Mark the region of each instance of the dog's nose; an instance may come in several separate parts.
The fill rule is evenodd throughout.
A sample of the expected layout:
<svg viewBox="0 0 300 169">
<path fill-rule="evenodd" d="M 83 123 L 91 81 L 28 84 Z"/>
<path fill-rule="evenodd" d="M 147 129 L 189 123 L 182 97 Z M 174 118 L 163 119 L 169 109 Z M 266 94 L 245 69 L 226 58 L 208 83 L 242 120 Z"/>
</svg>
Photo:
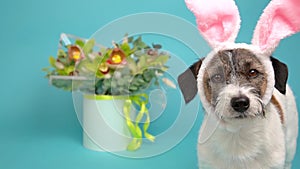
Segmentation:
<svg viewBox="0 0 300 169">
<path fill-rule="evenodd" d="M 245 96 L 241 96 L 239 97 L 235 97 L 231 99 L 231 105 L 234 110 L 241 113 L 246 111 L 249 107 L 250 103 L 249 98 Z"/>
</svg>

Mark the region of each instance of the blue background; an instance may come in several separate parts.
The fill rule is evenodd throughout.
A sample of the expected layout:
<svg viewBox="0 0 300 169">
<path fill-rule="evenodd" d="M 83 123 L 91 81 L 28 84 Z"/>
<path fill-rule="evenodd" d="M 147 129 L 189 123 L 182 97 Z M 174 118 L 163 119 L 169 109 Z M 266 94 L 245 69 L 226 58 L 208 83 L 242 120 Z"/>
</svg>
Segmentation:
<svg viewBox="0 0 300 169">
<path fill-rule="evenodd" d="M 186 8 L 183 0 L 111 0 L 107 1 L 99 0 L 76 1 L 72 0 L 32 0 L 20 1 L 15 0 L 5 1 L 0 2 L 0 46 L 1 51 L 0 72 L 1 81 L 0 88 L 0 168 L 10 169 L 31 168 L 56 169 L 63 168 L 80 169 L 84 168 L 119 169 L 123 168 L 164 169 L 168 168 L 179 169 L 197 169 L 196 144 L 198 132 L 202 118 L 198 118 L 190 133 L 183 141 L 170 151 L 155 157 L 144 159 L 131 159 L 120 157 L 107 153 L 94 152 L 86 149 L 81 145 L 82 132 L 73 107 L 71 94 L 49 86 L 47 80 L 43 78 L 44 74 L 41 69 L 48 65 L 48 56 L 56 53 L 58 40 L 60 33 L 64 32 L 84 37 L 89 37 L 101 27 L 113 20 L 126 15 L 141 12 L 162 12 L 176 15 L 194 23 L 194 17 Z M 300 42 L 300 35 L 297 34 L 282 41 L 274 55 L 289 65 L 290 72 L 289 83 L 292 87 L 297 99 L 300 95 L 300 87 L 297 82 L 299 78 L 300 66 L 299 46 Z M 255 25 L 268 0 L 256 0 L 248 1 L 236 0 L 242 19 L 242 25 L 237 42 L 250 42 Z M 297 155 L 294 161 L 293 169 L 300 169 L 300 148 L 298 147 Z M 195 60 L 191 60 L 186 63 L 190 64 Z M 300 105 L 300 99 L 296 101 Z"/>
</svg>

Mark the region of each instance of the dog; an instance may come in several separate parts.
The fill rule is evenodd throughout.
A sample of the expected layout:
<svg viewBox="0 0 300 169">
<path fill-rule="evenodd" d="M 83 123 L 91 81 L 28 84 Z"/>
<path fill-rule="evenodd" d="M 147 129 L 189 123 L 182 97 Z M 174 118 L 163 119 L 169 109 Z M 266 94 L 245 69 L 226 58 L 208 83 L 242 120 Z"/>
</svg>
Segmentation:
<svg viewBox="0 0 300 169">
<path fill-rule="evenodd" d="M 290 169 L 295 154 L 298 134 L 298 112 L 293 92 L 287 84 L 288 70 L 287 66 L 271 55 L 280 41 L 280 40 L 300 30 L 300 21 L 291 21 L 293 14 L 300 16 L 299 2 L 295 0 L 273 0 L 266 8 L 255 29 L 252 44 L 234 43 L 240 24 L 238 10 L 233 0 L 212 0 L 211 4 L 201 6 L 201 0 L 186 0 L 187 7 L 196 15 L 198 27 L 201 34 L 206 39 L 213 49 L 207 56 L 197 61 L 178 77 L 178 83 L 187 104 L 199 93 L 201 102 L 206 113 L 199 134 L 197 151 L 198 150 L 199 169 Z"/>
</svg>

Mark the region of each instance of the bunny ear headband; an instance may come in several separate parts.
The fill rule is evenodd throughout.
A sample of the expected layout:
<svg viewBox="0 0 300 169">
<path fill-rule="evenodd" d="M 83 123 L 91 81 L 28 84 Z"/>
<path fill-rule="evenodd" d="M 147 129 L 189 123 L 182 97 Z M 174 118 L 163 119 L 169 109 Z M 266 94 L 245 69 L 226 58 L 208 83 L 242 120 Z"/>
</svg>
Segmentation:
<svg viewBox="0 0 300 169">
<path fill-rule="evenodd" d="M 200 32 L 212 48 L 221 48 L 235 41 L 237 35 L 240 28 L 240 18 L 237 6 L 235 4 L 234 0 L 185 0 L 187 7 L 193 12 L 196 17 L 198 28 Z M 265 9 L 259 20 L 255 29 L 252 41 L 252 45 L 256 46 L 263 54 L 271 55 L 279 43 L 281 39 L 291 35 L 300 31 L 300 0 L 272 0 Z"/>
<path fill-rule="evenodd" d="M 185 84 L 186 79 L 194 79 L 195 75 L 184 72 L 178 79 L 187 104 L 197 94 L 197 88 L 204 108 L 207 109 L 211 109 L 209 102 L 205 97 L 203 84 L 202 81 L 206 67 L 210 60 L 219 50 L 242 48 L 247 49 L 254 53 L 265 67 L 267 76 L 267 88 L 265 94 L 262 99 L 263 103 L 267 104 L 272 95 L 274 86 L 276 87 L 274 70 L 271 62 L 270 57 L 280 41 L 284 38 L 300 31 L 300 0 L 272 0 L 265 9 L 258 22 L 253 35 L 252 44 L 238 43 L 234 43 L 240 28 L 240 19 L 239 12 L 234 0 L 185 0 L 187 6 L 195 15 L 198 28 L 201 34 L 213 49 L 213 51 L 206 56 L 205 59 L 201 60 L 201 67 L 196 71 L 198 83 L 193 85 L 193 87 L 189 87 L 189 82 Z M 207 110 L 208 113 L 212 111 Z"/>
<path fill-rule="evenodd" d="M 270 58 L 271 55 L 282 39 L 300 31 L 300 0 L 272 0 L 265 9 L 258 22 L 253 35 L 252 44 L 236 43 L 235 42 L 240 26 L 240 19 L 239 12 L 234 0 L 185 0 L 188 8 L 194 13 L 199 31 L 203 37 L 214 50 L 206 56 L 205 59 L 199 61 L 178 77 L 178 81 L 186 102 L 187 104 L 195 96 L 198 90 L 203 107 L 209 115 L 206 121 L 205 120 L 200 132 L 202 133 L 199 138 L 199 143 L 204 143 L 212 135 L 219 124 L 219 121 L 215 118 L 214 113 L 208 113 L 214 111 L 212 106 L 205 96 L 205 89 L 202 81 L 206 67 L 210 61 L 219 50 L 241 48 L 247 49 L 254 53 L 265 67 L 267 76 L 267 85 L 265 93 L 262 99 L 263 104 L 267 104 L 270 100 L 273 93 L 274 85 L 276 88 L 275 79 L 275 73 Z M 192 81 L 195 80 L 195 74 L 197 74 L 197 83 Z M 189 73 L 191 69 L 194 73 Z M 285 87 L 285 81 L 278 84 L 284 83 Z M 196 66 L 200 63 L 201 66 Z M 284 75 L 284 72 L 279 72 Z M 278 67 L 276 64 L 274 67 Z"/>
</svg>

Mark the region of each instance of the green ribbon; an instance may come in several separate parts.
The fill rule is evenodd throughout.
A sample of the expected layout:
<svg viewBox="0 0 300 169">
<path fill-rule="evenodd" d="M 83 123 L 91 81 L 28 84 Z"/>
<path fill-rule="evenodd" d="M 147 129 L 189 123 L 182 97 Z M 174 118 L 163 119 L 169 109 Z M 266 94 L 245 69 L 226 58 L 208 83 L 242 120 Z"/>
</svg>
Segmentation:
<svg viewBox="0 0 300 169">
<path fill-rule="evenodd" d="M 140 148 L 142 143 L 143 136 L 152 142 L 156 141 L 155 140 L 155 136 L 154 136 L 147 132 L 150 125 L 150 117 L 149 112 L 146 106 L 148 104 L 149 98 L 147 94 L 145 93 L 141 93 L 143 94 L 139 94 L 127 96 L 122 96 L 100 95 L 85 95 L 85 98 L 89 99 L 98 100 L 109 100 L 118 99 L 125 100 L 123 108 L 123 111 L 125 118 L 127 126 L 133 138 L 132 140 L 127 147 L 127 150 L 132 151 L 134 151 Z M 131 118 L 130 111 L 133 106 L 139 107 L 139 111 L 137 115 L 133 121 Z M 142 128 L 140 127 L 140 123 L 142 119 L 145 115 L 146 119 L 144 123 Z"/>
<path fill-rule="evenodd" d="M 128 144 L 127 150 L 132 151 L 139 149 L 142 143 L 143 136 L 152 142 L 154 142 L 155 138 L 154 136 L 147 132 L 150 124 L 150 117 L 149 112 L 146 106 L 148 102 L 148 95 L 144 93 L 143 94 L 139 94 L 130 96 L 126 99 L 124 105 L 123 110 L 127 125 L 131 134 L 133 137 L 132 141 Z M 130 116 L 130 112 L 132 105 L 134 105 L 138 106 L 140 110 L 139 111 L 135 119 L 135 121 L 132 120 Z M 146 116 L 146 120 L 144 124 L 142 130 L 139 124 L 144 116 Z"/>
<path fill-rule="evenodd" d="M 87 99 L 96 100 L 111 100 L 115 99 L 120 100 L 120 99 L 122 100 L 130 98 L 128 97 L 130 96 L 125 96 L 121 95 L 121 96 L 116 95 L 118 96 L 108 95 L 85 95 L 83 96 Z"/>
</svg>

